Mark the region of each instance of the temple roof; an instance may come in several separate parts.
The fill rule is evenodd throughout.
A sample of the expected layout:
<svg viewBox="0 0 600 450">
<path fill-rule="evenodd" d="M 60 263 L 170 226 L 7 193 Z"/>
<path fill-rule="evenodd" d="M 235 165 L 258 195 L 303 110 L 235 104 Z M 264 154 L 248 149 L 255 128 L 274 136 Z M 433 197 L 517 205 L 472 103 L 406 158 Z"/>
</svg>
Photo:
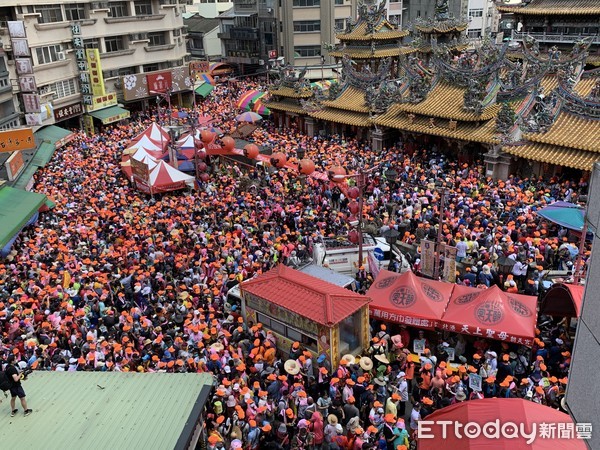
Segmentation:
<svg viewBox="0 0 600 450">
<path fill-rule="evenodd" d="M 276 88 L 268 91 L 271 96 L 277 96 L 293 98 L 308 98 L 313 95 L 312 90 L 308 88 L 295 89 L 290 87 L 285 86 L 281 86 Z"/>
<path fill-rule="evenodd" d="M 600 121 L 591 120 L 562 111 L 546 133 L 524 133 L 523 136 L 526 140 L 558 146 L 568 147 L 574 149 L 595 152 L 600 151 L 600 147 L 598 143 L 600 140 Z"/>
<path fill-rule="evenodd" d="M 468 22 L 464 23 L 458 23 L 447 21 L 436 21 L 429 24 L 418 24 L 414 26 L 416 30 L 426 33 L 431 33 L 435 32 L 439 33 L 460 32 L 465 31 L 468 27 Z"/>
<path fill-rule="evenodd" d="M 267 102 L 263 102 L 265 106 L 266 106 L 271 110 L 276 110 L 289 112 L 299 114 L 305 113 L 301 105 L 296 101 L 284 99 L 280 101 L 271 100 Z"/>
<path fill-rule="evenodd" d="M 323 101 L 322 104 L 325 106 L 344 110 L 348 110 L 363 113 L 369 113 L 369 108 L 365 101 L 365 92 L 353 86 L 347 85 L 336 99 Z"/>
<path fill-rule="evenodd" d="M 339 47 L 334 50 L 329 52 L 329 56 L 340 58 L 347 54 L 350 58 L 357 59 L 362 59 L 381 58 L 398 56 L 413 53 L 418 50 L 410 47 L 400 47 L 397 45 L 386 46 L 385 47 L 381 46 L 377 46 L 373 51 L 370 46 L 359 47 L 353 46 Z"/>
<path fill-rule="evenodd" d="M 526 15 L 591 15 L 600 14 L 600 2 L 597 0 L 531 0 L 529 3 L 510 6 L 497 5 L 498 12 L 515 13 Z"/>
<path fill-rule="evenodd" d="M 419 133 L 445 137 L 486 144 L 490 144 L 500 142 L 496 136 L 496 129 L 495 120 L 489 120 L 480 126 L 474 122 L 457 122 L 455 130 L 451 130 L 449 124 L 449 120 L 436 119 L 435 126 L 431 126 L 429 116 L 415 116 L 412 120 L 407 116 L 410 114 L 405 112 L 400 109 L 400 105 L 393 105 L 387 112 L 372 119 L 372 123 L 383 126 Z"/>
<path fill-rule="evenodd" d="M 368 113 L 363 113 L 327 107 L 317 111 L 309 112 L 308 115 L 314 118 L 338 123 L 360 127 L 370 126 L 370 118 Z"/>
<path fill-rule="evenodd" d="M 583 170 L 590 171 L 594 163 L 600 159 L 600 154 L 586 151 L 540 143 L 534 142 L 521 145 L 504 146 L 503 151 L 522 158 L 552 164 Z"/>
<path fill-rule="evenodd" d="M 438 81 L 424 100 L 417 104 L 403 103 L 398 105 L 399 110 L 427 116 L 464 121 L 477 121 L 488 120 L 495 116 L 500 108 L 499 104 L 492 104 L 484 108 L 482 114 L 478 115 L 464 109 L 464 94 L 466 88 L 443 81 Z"/>
<path fill-rule="evenodd" d="M 406 30 L 397 29 L 399 28 L 393 25 L 385 19 L 373 27 L 372 31 L 370 31 L 367 23 L 359 18 L 359 22 L 354 26 L 350 32 L 337 34 L 335 37 L 341 41 L 359 41 L 382 40 L 397 40 L 406 36 L 410 33 Z"/>
</svg>

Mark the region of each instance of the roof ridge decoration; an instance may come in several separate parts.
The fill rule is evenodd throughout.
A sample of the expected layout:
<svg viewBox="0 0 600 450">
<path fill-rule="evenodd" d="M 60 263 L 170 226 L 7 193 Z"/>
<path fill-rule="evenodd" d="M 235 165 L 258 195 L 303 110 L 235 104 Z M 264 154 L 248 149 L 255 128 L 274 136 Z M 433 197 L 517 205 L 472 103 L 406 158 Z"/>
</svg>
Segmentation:
<svg viewBox="0 0 600 450">
<path fill-rule="evenodd" d="M 415 104 L 424 101 L 433 86 L 434 73 L 430 68 L 426 68 L 418 58 L 414 55 L 409 55 L 408 58 L 404 56 L 399 59 L 399 62 L 406 74 L 409 96 L 401 101 Z"/>
<path fill-rule="evenodd" d="M 535 93 L 535 103 L 529 113 L 521 118 L 520 123 L 521 130 L 526 133 L 543 133 L 547 132 L 555 121 L 561 109 L 562 103 L 558 94 L 557 89 L 552 90 L 550 95 L 544 95 L 542 86 L 540 86 Z"/>
<path fill-rule="evenodd" d="M 284 67 L 278 66 L 276 69 L 280 77 L 272 84 L 276 89 L 282 87 L 287 87 L 293 89 L 298 93 L 304 89 L 310 89 L 310 83 L 304 78 L 308 70 L 306 66 L 302 69 L 300 71 L 297 76 L 294 69 L 292 65 L 288 65 Z"/>
<path fill-rule="evenodd" d="M 503 137 L 507 137 L 508 133 L 512 130 L 516 122 L 517 118 L 516 114 L 508 102 L 503 102 L 499 111 L 496 118 L 496 129 Z"/>
<path fill-rule="evenodd" d="M 375 84 L 379 84 L 388 77 L 391 64 L 391 58 L 386 58 L 382 59 L 376 72 L 374 72 L 369 64 L 363 64 L 360 72 L 353 67 L 353 61 L 345 54 L 342 59 L 342 65 L 343 69 L 342 76 L 343 82 L 345 82 L 352 86 L 364 91 L 370 86 Z"/>
<path fill-rule="evenodd" d="M 351 23 L 351 30 L 348 32 L 348 25 L 346 29 L 346 35 L 350 32 L 359 24 L 363 21 L 366 22 L 366 29 L 367 33 L 371 34 L 375 32 L 375 27 L 384 20 L 386 20 L 386 12 L 387 10 L 385 1 L 380 1 L 377 6 L 378 0 L 359 0 L 358 9 L 358 15 L 357 20 Z"/>
<path fill-rule="evenodd" d="M 577 69 L 571 65 L 567 68 L 558 72 L 558 94 L 563 102 L 563 107 L 565 111 L 585 118 L 599 120 L 600 118 L 600 69 L 584 72 L 580 69 L 578 74 Z M 589 94 L 585 97 L 575 92 L 574 88 L 578 81 L 595 77 L 595 82 L 591 89 Z"/>
<path fill-rule="evenodd" d="M 368 87 L 365 93 L 365 102 L 369 108 L 369 112 L 370 116 L 383 113 L 394 103 L 400 102 L 402 99 L 402 95 L 407 86 L 407 84 L 397 80 L 387 80 L 378 85 L 372 85 Z"/>
<path fill-rule="evenodd" d="M 498 99 L 503 100 L 508 100 L 515 99 L 527 96 L 531 92 L 539 85 L 548 71 L 548 67 L 535 61 L 510 61 L 507 57 L 503 63 L 507 69 L 506 73 L 500 75 L 499 80 L 501 87 L 498 95 Z"/>
<path fill-rule="evenodd" d="M 526 35 L 523 41 L 523 54 L 526 60 L 533 63 L 537 63 L 546 66 L 548 71 L 554 71 L 573 65 L 575 66 L 585 61 L 588 56 L 590 47 L 597 36 L 589 36 L 580 39 L 575 42 L 571 51 L 565 58 L 561 51 L 555 46 L 551 47 L 547 53 L 547 57 L 543 57 L 543 53 L 540 52 L 539 43 L 536 39 L 529 35 Z"/>
</svg>

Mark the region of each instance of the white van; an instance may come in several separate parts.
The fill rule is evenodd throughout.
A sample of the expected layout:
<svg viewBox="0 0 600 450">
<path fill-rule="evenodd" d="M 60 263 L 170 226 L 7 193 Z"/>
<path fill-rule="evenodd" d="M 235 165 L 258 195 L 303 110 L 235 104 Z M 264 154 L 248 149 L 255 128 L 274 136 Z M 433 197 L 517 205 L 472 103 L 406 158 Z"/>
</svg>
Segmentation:
<svg viewBox="0 0 600 450">
<path fill-rule="evenodd" d="M 320 242 L 315 244 L 313 250 L 313 260 L 316 265 L 329 267 L 337 272 L 354 277 L 358 269 L 359 249 L 358 244 L 351 243 L 348 239 L 344 237 L 339 238 L 324 238 Z M 369 254 L 373 254 L 376 248 L 378 253 L 383 255 L 383 259 L 378 262 L 380 268 L 387 269 L 390 259 L 390 246 L 386 243 L 384 238 L 379 237 L 375 238 L 367 234 L 363 234 L 363 264 L 367 267 Z M 394 250 L 394 256 L 397 261 L 402 261 L 401 268 L 401 273 L 409 270 L 410 266 L 402 254 Z"/>
</svg>

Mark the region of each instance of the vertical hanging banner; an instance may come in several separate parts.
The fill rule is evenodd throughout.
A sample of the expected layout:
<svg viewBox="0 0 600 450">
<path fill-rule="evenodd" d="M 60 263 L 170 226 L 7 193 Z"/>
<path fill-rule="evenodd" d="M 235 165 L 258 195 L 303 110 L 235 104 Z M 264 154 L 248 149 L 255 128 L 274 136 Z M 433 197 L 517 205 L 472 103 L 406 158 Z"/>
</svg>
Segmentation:
<svg viewBox="0 0 600 450">
<path fill-rule="evenodd" d="M 448 282 L 452 283 L 456 283 L 456 262 L 457 248 L 452 246 L 446 245 L 442 245 L 441 251 L 444 257 L 444 262 L 443 279 Z"/>
<path fill-rule="evenodd" d="M 94 48 L 95 49 L 86 49 L 86 54 L 89 72 L 90 81 L 92 93 L 95 96 L 103 96 L 106 94 L 104 84 L 101 66 L 100 61 L 100 55 L 99 50 Z"/>
<path fill-rule="evenodd" d="M 421 240 L 421 270 L 422 274 L 429 277 L 433 276 L 434 265 L 435 251 L 435 244 L 433 241 L 425 240 Z"/>
</svg>

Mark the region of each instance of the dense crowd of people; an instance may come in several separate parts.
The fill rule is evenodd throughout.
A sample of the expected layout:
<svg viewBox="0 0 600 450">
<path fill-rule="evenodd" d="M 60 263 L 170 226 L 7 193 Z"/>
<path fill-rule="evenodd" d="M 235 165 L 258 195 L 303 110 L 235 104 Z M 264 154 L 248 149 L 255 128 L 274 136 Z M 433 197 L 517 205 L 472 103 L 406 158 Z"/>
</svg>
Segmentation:
<svg viewBox="0 0 600 450">
<path fill-rule="evenodd" d="M 563 324 L 540 332 L 532 350 L 485 341 L 467 342 L 462 335 L 430 334 L 428 350 L 418 359 L 407 350 L 419 331 L 373 323 L 373 344 L 361 355 L 348 355 L 332 364 L 296 343 L 287 351 L 277 350 L 276 334 L 244 319 L 237 304 L 226 301 L 229 288 L 294 257 L 310 257 L 314 243 L 322 237 L 349 234 L 347 184 L 327 183 L 286 170 L 243 169 L 230 162 L 211 161 L 211 178 L 198 189 L 149 197 L 136 190 L 120 172 L 121 155 L 132 139 L 160 117 L 148 111 L 125 125 L 111 126 L 90 137 L 81 131 L 36 174 L 34 190 L 48 195 L 57 205 L 20 234 L 10 255 L 0 263 L 0 321 L 2 353 L 22 369 L 68 371 L 212 372 L 216 386 L 206 408 L 207 448 L 398 449 L 409 445 L 418 421 L 435 410 L 456 402 L 493 396 L 522 397 L 557 407 L 567 379 L 572 341 Z M 405 232 L 401 241 L 416 248 L 424 237 L 435 238 L 440 221 L 445 242 L 458 247 L 458 260 L 464 267 L 458 283 L 485 288 L 495 284 L 508 291 L 537 294 L 545 269 L 571 269 L 577 255 L 577 247 L 568 232 L 540 219 L 534 211 L 556 200 L 576 201 L 587 189 L 586 181 L 512 177 L 498 183 L 484 176 L 482 165 L 462 165 L 434 145 L 404 142 L 377 154 L 366 143 L 338 135 L 322 137 L 305 136 L 297 128 L 279 129 L 266 120 L 249 139 L 258 144 L 267 144 L 295 159 L 300 148 L 321 172 L 340 164 L 350 173 L 370 168 L 363 217 L 376 231 L 394 227 Z M 214 117 L 213 125 L 227 133 L 234 129 L 234 102 L 240 92 L 258 84 L 240 81 L 218 86 L 211 97 L 197 105 L 201 112 Z M 485 379 L 480 391 L 470 388 L 468 373 L 478 373 Z M 444 347 L 459 348 L 456 367 L 449 364 Z M 443 209 L 436 182 L 449 190 Z M 511 259 L 509 272 L 500 270 L 498 258 Z M 419 272 L 419 257 L 413 260 L 414 271 Z M 392 168 L 398 177 L 387 179 Z"/>
</svg>

